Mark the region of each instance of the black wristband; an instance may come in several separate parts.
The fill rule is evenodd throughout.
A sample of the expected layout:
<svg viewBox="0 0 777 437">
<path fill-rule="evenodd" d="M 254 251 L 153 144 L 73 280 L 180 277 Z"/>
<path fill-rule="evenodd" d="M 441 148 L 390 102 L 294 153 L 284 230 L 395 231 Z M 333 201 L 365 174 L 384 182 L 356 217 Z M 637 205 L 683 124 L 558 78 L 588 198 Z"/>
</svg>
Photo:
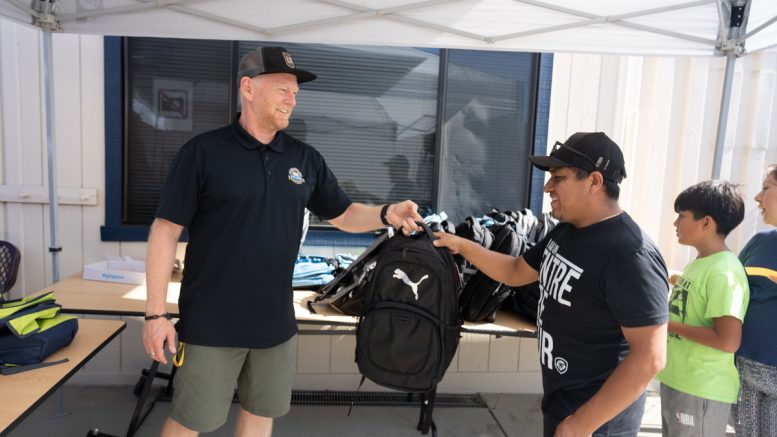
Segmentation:
<svg viewBox="0 0 777 437">
<path fill-rule="evenodd" d="M 391 225 L 388 221 L 386 215 L 390 204 L 384 204 L 380 212 L 380 219 L 382 223 L 386 226 L 391 226 Z"/>
<path fill-rule="evenodd" d="M 169 313 L 162 313 L 164 314 L 160 314 L 145 316 L 144 319 L 146 321 L 153 320 L 161 318 L 164 318 L 168 320 L 170 320 L 174 317 Z"/>
</svg>

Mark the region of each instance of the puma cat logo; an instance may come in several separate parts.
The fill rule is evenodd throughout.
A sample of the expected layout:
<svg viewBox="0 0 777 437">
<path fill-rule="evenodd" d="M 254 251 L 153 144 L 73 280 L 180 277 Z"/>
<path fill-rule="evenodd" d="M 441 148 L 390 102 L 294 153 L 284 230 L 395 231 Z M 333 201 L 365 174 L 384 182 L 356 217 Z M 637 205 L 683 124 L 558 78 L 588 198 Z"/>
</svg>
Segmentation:
<svg viewBox="0 0 777 437">
<path fill-rule="evenodd" d="M 430 275 L 425 275 L 417 282 L 412 282 L 405 272 L 404 273 L 400 268 L 395 269 L 393 274 L 393 278 L 401 279 L 404 283 L 411 287 L 411 288 L 416 300 L 418 300 L 418 287 L 423 280 L 427 279 Z"/>
</svg>

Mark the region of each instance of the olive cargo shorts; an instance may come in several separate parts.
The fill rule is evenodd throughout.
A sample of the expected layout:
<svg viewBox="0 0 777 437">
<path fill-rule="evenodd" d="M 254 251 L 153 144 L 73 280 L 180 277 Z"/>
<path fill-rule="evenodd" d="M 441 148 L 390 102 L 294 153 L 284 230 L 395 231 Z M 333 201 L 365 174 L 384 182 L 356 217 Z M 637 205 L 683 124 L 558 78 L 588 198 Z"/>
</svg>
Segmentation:
<svg viewBox="0 0 777 437">
<path fill-rule="evenodd" d="M 240 404 L 243 409 L 254 415 L 273 418 L 285 415 L 290 409 L 292 377 L 296 365 L 297 335 L 281 344 L 267 349 L 255 349 L 201 346 L 186 344 L 183 364 L 178 368 L 175 376 L 171 418 L 187 428 L 199 432 L 211 432 L 226 423 L 233 396 L 236 380 Z"/>
</svg>

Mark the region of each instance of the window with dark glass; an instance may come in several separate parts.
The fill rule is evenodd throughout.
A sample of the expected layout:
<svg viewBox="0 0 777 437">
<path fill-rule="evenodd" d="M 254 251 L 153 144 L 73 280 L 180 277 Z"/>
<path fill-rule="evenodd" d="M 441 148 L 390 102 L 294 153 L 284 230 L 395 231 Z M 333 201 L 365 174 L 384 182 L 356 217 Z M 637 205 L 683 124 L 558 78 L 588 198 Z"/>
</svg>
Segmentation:
<svg viewBox="0 0 777 437">
<path fill-rule="evenodd" d="M 385 47 L 345 46 L 284 43 L 299 67 L 316 73 L 319 79 L 302 85 L 288 132 L 320 150 L 347 193 L 356 201 L 377 204 L 411 199 L 418 203 L 423 213 L 445 211 L 456 223 L 469 215 L 484 213 L 491 208 L 516 209 L 527 206 L 529 190 L 529 168 L 526 158 L 533 150 L 539 55 L 525 53 Z M 121 222 L 113 225 L 149 225 L 152 219 L 169 166 L 178 149 L 194 135 L 231 123 L 239 109 L 236 74 L 239 57 L 263 43 L 145 38 L 125 38 L 123 48 L 124 118 L 123 129 Z"/>
<path fill-rule="evenodd" d="M 522 53 L 451 50 L 448 57 L 446 97 L 444 108 L 443 141 L 445 145 L 445 158 L 441 160 L 440 191 L 439 207 L 458 221 L 469 215 L 486 212 L 493 208 L 501 210 L 520 209 L 528 205 L 530 168 L 527 159 L 532 149 L 534 130 L 534 105 L 537 74 L 535 55 Z"/>
<path fill-rule="evenodd" d="M 126 119 L 124 210 L 124 224 L 151 224 L 165 178 L 173 158 L 180 147 L 194 135 L 222 126 L 229 121 L 233 85 L 231 60 L 231 46 L 230 42 L 152 38 L 127 38 Z"/>
<path fill-rule="evenodd" d="M 284 44 L 285 48 L 293 54 L 296 64 L 318 74 L 317 80 L 302 84 L 288 133 L 312 145 L 321 152 L 342 186 L 354 201 L 377 204 L 412 199 L 428 212 L 432 207 L 432 183 L 439 61 L 438 54 L 411 48 L 397 48 Z M 239 57 L 262 44 L 240 42 Z"/>
</svg>

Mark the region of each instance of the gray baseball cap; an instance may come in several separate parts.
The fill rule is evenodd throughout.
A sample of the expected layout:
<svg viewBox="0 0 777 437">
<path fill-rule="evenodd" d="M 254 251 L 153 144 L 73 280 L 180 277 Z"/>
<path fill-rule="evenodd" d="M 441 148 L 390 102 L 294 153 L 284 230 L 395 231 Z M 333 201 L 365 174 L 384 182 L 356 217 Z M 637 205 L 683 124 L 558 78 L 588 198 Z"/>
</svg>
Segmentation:
<svg viewBox="0 0 777 437">
<path fill-rule="evenodd" d="M 315 80 L 317 76 L 310 72 L 296 68 L 294 61 L 290 53 L 282 47 L 260 47 L 244 55 L 240 62 L 238 70 L 238 81 L 244 77 L 252 77 L 264 74 L 283 73 L 287 73 L 295 75 L 299 84 Z"/>
</svg>

